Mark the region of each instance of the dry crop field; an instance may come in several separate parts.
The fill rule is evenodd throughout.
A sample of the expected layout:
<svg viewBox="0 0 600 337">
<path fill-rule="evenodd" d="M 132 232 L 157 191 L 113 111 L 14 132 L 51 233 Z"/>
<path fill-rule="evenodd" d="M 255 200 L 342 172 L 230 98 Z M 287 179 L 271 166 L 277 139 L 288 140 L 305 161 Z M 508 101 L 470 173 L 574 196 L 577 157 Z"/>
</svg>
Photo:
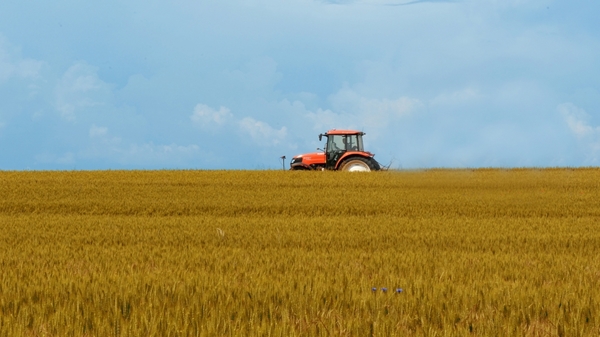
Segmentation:
<svg viewBox="0 0 600 337">
<path fill-rule="evenodd" d="M 600 169 L 586 169 L 436 170 L 367 173 L 254 171 L 174 171 L 0 172 L 0 336 L 485 336 L 600 336 Z"/>
</svg>

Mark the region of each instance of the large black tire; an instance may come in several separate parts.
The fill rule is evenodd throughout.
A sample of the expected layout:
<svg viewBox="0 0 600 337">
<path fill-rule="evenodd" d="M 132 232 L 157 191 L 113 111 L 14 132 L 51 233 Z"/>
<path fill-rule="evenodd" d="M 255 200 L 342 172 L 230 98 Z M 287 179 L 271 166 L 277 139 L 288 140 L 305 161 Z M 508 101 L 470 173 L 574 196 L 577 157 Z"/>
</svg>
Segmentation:
<svg viewBox="0 0 600 337">
<path fill-rule="evenodd" d="M 362 157 L 351 157 L 345 160 L 339 165 L 339 170 L 343 171 L 352 172 L 367 172 L 380 170 L 380 166 L 374 159 Z"/>
</svg>

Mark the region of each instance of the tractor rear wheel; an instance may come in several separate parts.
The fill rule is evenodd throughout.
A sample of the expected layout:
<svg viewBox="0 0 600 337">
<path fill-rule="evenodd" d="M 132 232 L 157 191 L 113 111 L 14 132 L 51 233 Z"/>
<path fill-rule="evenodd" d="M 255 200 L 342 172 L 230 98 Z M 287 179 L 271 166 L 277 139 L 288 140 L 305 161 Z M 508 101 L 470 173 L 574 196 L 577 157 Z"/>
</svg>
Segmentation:
<svg viewBox="0 0 600 337">
<path fill-rule="evenodd" d="M 367 172 L 377 170 L 378 166 L 375 165 L 370 159 L 361 157 L 355 157 L 344 160 L 339 167 L 339 170 L 343 171 L 352 172 Z"/>
</svg>

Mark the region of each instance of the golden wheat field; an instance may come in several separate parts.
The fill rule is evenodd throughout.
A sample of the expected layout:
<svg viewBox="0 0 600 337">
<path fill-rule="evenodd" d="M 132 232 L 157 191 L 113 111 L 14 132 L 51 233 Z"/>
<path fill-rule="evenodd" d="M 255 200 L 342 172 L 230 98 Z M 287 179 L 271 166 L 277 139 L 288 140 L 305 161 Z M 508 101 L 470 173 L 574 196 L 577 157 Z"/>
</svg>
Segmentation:
<svg viewBox="0 0 600 337">
<path fill-rule="evenodd" d="M 600 336 L 600 168 L 582 169 L 526 169 L 430 170 L 368 173 L 255 171 L 140 171 L 0 172 L 0 336 Z"/>
</svg>

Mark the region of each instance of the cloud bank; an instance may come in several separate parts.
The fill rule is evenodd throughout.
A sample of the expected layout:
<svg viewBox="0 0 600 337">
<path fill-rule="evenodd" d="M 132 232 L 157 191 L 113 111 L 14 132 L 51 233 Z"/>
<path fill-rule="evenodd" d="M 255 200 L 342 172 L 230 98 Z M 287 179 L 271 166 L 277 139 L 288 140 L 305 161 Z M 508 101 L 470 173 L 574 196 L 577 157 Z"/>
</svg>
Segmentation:
<svg viewBox="0 0 600 337">
<path fill-rule="evenodd" d="M 0 169 L 145 169 L 168 168 L 241 169 L 278 168 L 280 155 L 290 156 L 322 146 L 316 135 L 332 128 L 355 128 L 366 132 L 365 145 L 383 162 L 399 168 L 512 166 L 596 166 L 600 158 L 600 64 L 600 31 L 596 16 L 600 3 L 569 4 L 553 0 L 515 1 L 395 1 L 373 0 L 339 1 L 258 1 L 150 3 L 141 1 L 85 3 L 58 1 L 33 5 L 16 2 L 4 3 L 0 16 Z"/>
</svg>

